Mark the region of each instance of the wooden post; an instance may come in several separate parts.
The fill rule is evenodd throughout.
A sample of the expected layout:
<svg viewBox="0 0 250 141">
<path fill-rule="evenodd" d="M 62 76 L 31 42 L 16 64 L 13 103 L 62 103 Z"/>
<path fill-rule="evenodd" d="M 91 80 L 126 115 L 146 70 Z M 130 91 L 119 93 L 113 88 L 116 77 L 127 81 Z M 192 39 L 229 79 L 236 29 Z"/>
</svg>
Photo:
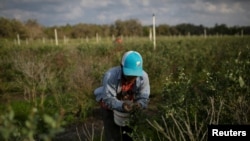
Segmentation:
<svg viewBox="0 0 250 141">
<path fill-rule="evenodd" d="M 30 44 L 28 43 L 28 39 L 26 37 L 26 45 Z"/>
<path fill-rule="evenodd" d="M 149 40 L 152 41 L 152 28 L 150 28 L 149 31 Z"/>
<path fill-rule="evenodd" d="M 154 51 L 156 48 L 156 37 L 155 24 L 155 15 L 153 13 L 153 41 Z"/>
<path fill-rule="evenodd" d="M 207 33 L 205 28 L 204 30 L 204 38 L 208 37 L 207 36 Z"/>
<path fill-rule="evenodd" d="M 18 33 L 17 35 L 17 42 L 19 46 L 20 44 L 20 38 Z"/>
<path fill-rule="evenodd" d="M 241 37 L 245 36 L 244 35 L 244 30 L 242 28 L 241 33 Z"/>
<path fill-rule="evenodd" d="M 45 38 L 44 37 L 42 38 L 43 44 L 45 44 Z"/>
<path fill-rule="evenodd" d="M 98 44 L 99 40 L 98 33 L 96 33 L 96 41 Z"/>
<path fill-rule="evenodd" d="M 85 39 L 88 44 L 89 40 L 89 39 L 87 35 Z"/>
<path fill-rule="evenodd" d="M 57 31 L 58 30 L 54 29 L 55 35 L 55 43 L 57 47 L 58 45 L 58 40 Z"/>
<path fill-rule="evenodd" d="M 65 35 L 64 36 L 64 44 L 68 43 L 67 42 L 67 39 Z"/>
</svg>

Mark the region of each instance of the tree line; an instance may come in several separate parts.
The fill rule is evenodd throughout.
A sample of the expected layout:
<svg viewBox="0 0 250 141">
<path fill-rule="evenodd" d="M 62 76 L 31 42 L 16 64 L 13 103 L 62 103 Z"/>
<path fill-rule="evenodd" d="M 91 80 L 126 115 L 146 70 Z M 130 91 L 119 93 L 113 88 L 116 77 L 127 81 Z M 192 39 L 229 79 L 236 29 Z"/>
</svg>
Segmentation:
<svg viewBox="0 0 250 141">
<path fill-rule="evenodd" d="M 142 25 L 140 21 L 136 19 L 122 20 L 117 20 L 112 24 L 104 24 L 100 25 L 96 24 L 92 24 L 80 23 L 73 25 L 68 24 L 59 26 L 44 26 L 40 24 L 34 19 L 30 19 L 26 21 L 22 22 L 18 20 L 14 19 L 10 19 L 2 17 L 0 17 L 0 38 L 10 39 L 12 38 L 16 38 L 18 34 L 21 39 L 33 39 L 50 38 L 54 38 L 54 29 L 57 29 L 58 34 L 58 38 L 68 37 L 69 38 L 83 38 L 87 37 L 91 38 L 96 36 L 96 34 L 103 37 L 118 36 L 136 36 L 145 37 L 150 35 L 152 29 L 152 25 Z M 229 27 L 225 24 L 215 24 L 214 27 L 206 27 L 202 25 L 196 25 L 188 23 L 183 23 L 177 25 L 171 26 L 167 24 L 162 24 L 156 25 L 156 36 L 169 36 L 190 35 L 194 35 L 198 36 L 206 34 L 209 35 L 250 35 L 250 26 L 237 26 Z"/>
</svg>

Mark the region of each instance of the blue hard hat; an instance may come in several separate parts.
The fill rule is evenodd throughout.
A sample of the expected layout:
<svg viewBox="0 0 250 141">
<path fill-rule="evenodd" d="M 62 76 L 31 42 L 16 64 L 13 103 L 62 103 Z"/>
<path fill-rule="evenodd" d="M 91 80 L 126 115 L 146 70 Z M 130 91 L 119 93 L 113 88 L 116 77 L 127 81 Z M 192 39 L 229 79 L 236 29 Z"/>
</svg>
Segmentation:
<svg viewBox="0 0 250 141">
<path fill-rule="evenodd" d="M 127 52 L 123 55 L 122 62 L 121 62 L 123 67 L 123 71 L 124 75 L 131 76 L 142 76 L 143 74 L 143 62 L 142 57 L 139 52 L 133 51 L 129 51 Z"/>
</svg>

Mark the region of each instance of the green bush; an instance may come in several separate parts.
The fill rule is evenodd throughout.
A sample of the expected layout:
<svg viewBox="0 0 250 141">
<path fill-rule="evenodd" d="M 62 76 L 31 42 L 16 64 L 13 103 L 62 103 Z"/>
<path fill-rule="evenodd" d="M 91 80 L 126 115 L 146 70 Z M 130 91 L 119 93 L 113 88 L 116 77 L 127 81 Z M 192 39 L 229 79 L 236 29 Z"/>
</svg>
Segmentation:
<svg viewBox="0 0 250 141">
<path fill-rule="evenodd" d="M 101 80 L 104 73 L 107 69 L 115 65 L 120 65 L 120 60 L 124 52 L 130 50 L 135 50 L 140 52 L 144 60 L 144 69 L 148 72 L 151 88 L 151 101 L 149 104 L 150 114 L 143 116 L 145 120 L 138 124 L 133 135 L 137 140 L 141 137 L 141 139 L 182 140 L 206 140 L 206 125 L 212 123 L 245 124 L 249 124 L 250 118 L 249 100 L 250 89 L 249 91 L 250 81 L 249 79 L 250 71 L 249 37 L 226 37 L 158 37 L 155 51 L 153 48 L 153 43 L 145 38 L 128 39 L 124 38 L 124 42 L 119 47 L 110 42 L 95 42 L 67 44 L 56 46 L 49 44 L 36 43 L 27 45 L 16 46 L 7 41 L 1 42 L 0 49 L 0 99 L 2 103 L 0 107 L 1 113 L 6 113 L 1 116 L 0 127 L 1 139 L 5 140 L 18 139 L 29 139 L 34 138 L 51 139 L 63 125 L 71 124 L 79 121 L 83 121 L 91 115 L 93 109 L 97 106 L 93 94 L 93 90 L 101 84 Z M 146 125 L 147 130 L 143 133 Z M 61 120 L 56 121 L 57 117 Z"/>
</svg>

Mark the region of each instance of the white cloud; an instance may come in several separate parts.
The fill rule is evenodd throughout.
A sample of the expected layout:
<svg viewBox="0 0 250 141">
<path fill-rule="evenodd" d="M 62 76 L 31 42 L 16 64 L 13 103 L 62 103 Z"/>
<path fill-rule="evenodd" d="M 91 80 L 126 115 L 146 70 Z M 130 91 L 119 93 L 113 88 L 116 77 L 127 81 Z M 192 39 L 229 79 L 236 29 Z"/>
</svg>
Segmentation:
<svg viewBox="0 0 250 141">
<path fill-rule="evenodd" d="M 242 6 L 241 4 L 237 2 L 233 3 L 220 3 L 204 2 L 196 0 L 196 2 L 192 5 L 191 6 L 192 9 L 202 12 L 202 11 L 210 13 L 223 14 L 231 14 L 241 12 L 243 11 Z"/>
<path fill-rule="evenodd" d="M 150 6 L 150 4 L 149 0 L 142 0 L 141 2 L 143 6 L 148 7 L 146 6 Z"/>
<path fill-rule="evenodd" d="M 121 3 L 127 7 L 129 7 L 133 6 L 133 3 L 135 3 L 130 0 L 122 0 Z"/>
<path fill-rule="evenodd" d="M 99 1 L 91 0 L 80 0 L 79 5 L 80 3 L 81 7 L 88 8 L 95 8 L 102 7 L 106 7 L 110 4 L 115 2 L 111 0 L 97 0 Z"/>
<path fill-rule="evenodd" d="M 157 24 L 163 23 L 172 25 L 185 22 L 200 24 L 210 25 L 214 23 L 225 23 L 231 25 L 236 23 L 239 24 L 249 24 L 250 18 L 250 0 L 174 0 L 102 0 L 1 0 L 0 7 L 0 17 L 7 17 L 19 19 L 36 19 L 44 24 L 50 25 L 83 22 L 100 24 L 107 23 L 111 23 L 118 19 L 124 20 L 132 18 L 141 20 L 142 24 L 151 24 L 151 17 L 154 12 L 156 15 Z"/>
<path fill-rule="evenodd" d="M 72 8 L 69 12 L 69 10 L 64 13 L 64 17 L 69 20 L 70 20 L 78 18 L 82 18 L 80 17 L 84 16 L 85 13 L 84 12 L 80 7 L 72 7 Z"/>
</svg>

